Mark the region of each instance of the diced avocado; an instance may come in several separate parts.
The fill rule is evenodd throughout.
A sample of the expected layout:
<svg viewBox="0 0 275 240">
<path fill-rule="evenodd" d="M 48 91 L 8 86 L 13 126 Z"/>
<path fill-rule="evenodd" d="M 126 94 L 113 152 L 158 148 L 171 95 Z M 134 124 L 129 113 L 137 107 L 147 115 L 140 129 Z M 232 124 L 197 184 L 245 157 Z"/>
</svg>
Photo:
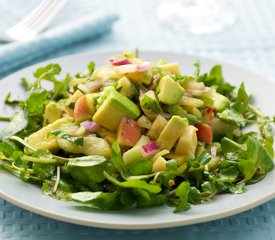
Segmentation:
<svg viewBox="0 0 275 240">
<path fill-rule="evenodd" d="M 166 75 L 160 81 L 158 85 L 158 89 L 159 93 L 157 96 L 160 102 L 170 105 L 177 104 L 180 100 L 183 95 L 184 91 L 184 87 L 183 89 L 175 80 L 173 80 L 170 76 Z"/>
<path fill-rule="evenodd" d="M 178 105 L 169 105 L 167 108 L 167 112 L 174 115 L 180 115 L 178 116 L 186 115 L 187 113 L 187 112 L 182 106 Z"/>
<path fill-rule="evenodd" d="M 27 136 L 26 140 L 30 145 L 36 149 L 47 149 L 52 152 L 56 152 L 59 148 L 57 143 L 56 140 L 56 136 L 53 135 L 49 136 L 48 135 L 49 132 L 55 130 L 59 128 L 64 124 L 73 122 L 73 119 L 71 118 L 66 117 L 59 119 L 54 122 L 50 124 L 49 124 L 36 132 L 35 132 L 28 137 Z"/>
<path fill-rule="evenodd" d="M 152 126 L 152 122 L 144 115 L 142 115 L 137 121 L 138 126 L 142 127 L 140 128 L 150 129 Z"/>
<path fill-rule="evenodd" d="M 141 146 L 145 145 L 145 144 L 149 143 L 150 139 L 146 136 L 142 135 L 138 142 L 137 142 L 135 146 L 130 149 L 123 154 L 123 158 L 125 165 L 129 165 L 129 164 L 134 162 L 145 157 L 142 156 Z"/>
<path fill-rule="evenodd" d="M 178 62 L 171 62 L 173 63 L 169 63 L 158 65 L 158 67 L 167 71 L 171 73 L 171 74 L 175 74 L 176 75 L 180 74 L 180 70 Z"/>
<path fill-rule="evenodd" d="M 173 116 L 168 122 L 157 140 L 157 144 L 159 145 L 161 149 L 166 149 L 170 151 L 182 134 L 182 133 L 184 129 L 188 124 L 188 120 L 185 118 L 184 118 L 177 116 Z"/>
<path fill-rule="evenodd" d="M 124 76 L 123 78 L 122 76 L 122 78 L 118 80 L 118 83 L 116 87 L 117 91 L 124 95 L 125 96 L 129 98 L 135 97 L 134 96 L 137 92 L 137 91 L 135 87 L 128 78 Z"/>
<path fill-rule="evenodd" d="M 130 73 L 126 73 L 126 76 L 133 82 L 138 85 L 140 85 L 144 83 L 145 84 L 150 84 L 152 76 L 152 73 L 150 72 L 134 72 Z"/>
<path fill-rule="evenodd" d="M 166 171 L 167 167 L 166 169 L 166 160 L 161 156 L 159 156 L 153 163 L 152 173 L 153 172 L 155 172 Z"/>
<path fill-rule="evenodd" d="M 56 137 L 56 141 L 59 147 L 67 152 L 74 153 L 82 153 L 85 155 L 97 155 L 107 157 L 107 158 L 111 156 L 111 149 L 109 145 L 104 139 L 92 136 L 88 136 L 83 138 L 83 146 L 75 144 L 75 143 L 61 137 Z"/>
<path fill-rule="evenodd" d="M 59 108 L 57 103 L 55 102 L 50 102 L 46 105 L 44 113 L 44 125 L 46 125 L 50 123 L 52 123 L 58 119 L 62 118 L 61 117 L 62 112 L 60 108 Z"/>
<path fill-rule="evenodd" d="M 197 133 L 196 135 L 197 128 L 191 125 L 189 125 L 183 129 L 181 137 L 180 137 L 175 149 L 175 153 L 177 154 L 190 156 L 194 157 L 198 142 L 197 137 Z"/>
<path fill-rule="evenodd" d="M 211 126 L 212 128 L 214 138 L 218 136 L 226 136 L 228 134 L 232 134 L 235 128 L 236 130 L 237 126 L 233 125 L 232 125 L 221 120 L 215 117 L 214 118 L 207 122 L 207 124 Z"/>
<path fill-rule="evenodd" d="M 109 129 L 110 130 L 116 130 L 120 123 L 122 118 L 125 116 L 131 119 L 136 119 L 140 114 L 140 112 L 136 104 L 126 97 L 114 90 L 110 92 L 109 96 L 105 99 L 103 103 L 96 112 L 93 117 L 93 121 Z"/>
<path fill-rule="evenodd" d="M 120 79 L 123 75 L 116 67 L 112 66 L 105 66 L 100 68 L 99 68 L 94 71 L 91 77 L 92 80 L 100 80 L 104 81 L 111 80 L 116 80 Z"/>
<path fill-rule="evenodd" d="M 146 109 L 147 110 L 153 111 L 155 113 L 160 113 L 161 111 L 160 103 L 159 102 L 156 96 L 154 91 L 152 90 L 150 90 L 148 91 L 142 95 L 141 95 L 139 99 L 142 110 Z"/>
<path fill-rule="evenodd" d="M 152 139 L 156 140 L 160 135 L 163 130 L 168 122 L 165 118 L 160 115 L 158 115 L 156 119 L 154 121 L 150 129 L 149 130 L 146 135 Z"/>
<path fill-rule="evenodd" d="M 229 107 L 230 103 L 229 99 L 221 94 L 216 92 L 215 91 L 215 95 L 214 93 L 212 100 L 213 98 L 213 108 L 217 110 L 219 112 L 223 111 L 225 108 Z"/>
</svg>

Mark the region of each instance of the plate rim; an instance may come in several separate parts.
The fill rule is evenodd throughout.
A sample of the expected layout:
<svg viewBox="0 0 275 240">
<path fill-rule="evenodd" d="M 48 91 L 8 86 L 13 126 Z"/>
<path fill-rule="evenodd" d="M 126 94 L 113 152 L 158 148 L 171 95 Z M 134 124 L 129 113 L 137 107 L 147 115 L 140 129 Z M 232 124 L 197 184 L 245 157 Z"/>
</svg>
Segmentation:
<svg viewBox="0 0 275 240">
<path fill-rule="evenodd" d="M 167 228 L 183 226 L 198 223 L 206 222 L 232 216 L 260 205 L 269 201 L 275 197 L 275 188 L 274 191 L 269 193 L 258 199 L 247 204 L 240 205 L 232 210 L 227 210 L 198 218 L 192 219 L 183 219 L 182 221 L 178 220 L 161 223 L 145 224 L 136 225 L 131 223 L 126 224 L 122 223 L 107 223 L 91 220 L 93 221 L 83 220 L 76 217 L 69 217 L 65 215 L 48 211 L 36 206 L 36 207 L 21 201 L 10 195 L 0 191 L 0 197 L 9 202 L 17 206 L 43 216 L 57 220 L 70 223 L 86 226 L 111 229 L 139 230 L 152 229 Z M 166 51 L 162 51 L 140 50 L 140 54 L 156 55 L 157 54 L 169 56 L 168 54 L 198 59 L 204 62 L 208 61 L 220 63 L 222 66 L 225 65 L 243 72 L 246 74 L 250 74 L 263 79 L 275 88 L 275 84 L 267 76 L 263 76 L 258 73 L 237 65 L 230 63 L 226 61 L 204 56 L 182 53 L 184 52 Z M 106 50 L 107 51 L 92 51 L 76 53 L 48 59 L 25 67 L 1 79 L 1 82 L 6 81 L 6 79 L 11 78 L 15 75 L 26 69 L 39 67 L 37 66 L 48 63 L 52 61 L 64 61 L 70 58 L 85 56 L 102 55 L 108 55 L 110 56 L 123 51 L 119 50 L 114 50 L 110 51 Z"/>
</svg>

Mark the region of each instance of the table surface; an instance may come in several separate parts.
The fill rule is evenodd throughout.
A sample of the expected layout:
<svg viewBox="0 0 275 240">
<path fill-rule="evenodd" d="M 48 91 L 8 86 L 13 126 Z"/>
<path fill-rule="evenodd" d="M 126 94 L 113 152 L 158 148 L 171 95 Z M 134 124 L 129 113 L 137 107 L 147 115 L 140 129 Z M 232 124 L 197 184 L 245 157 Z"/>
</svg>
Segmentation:
<svg viewBox="0 0 275 240">
<path fill-rule="evenodd" d="M 263 75 L 275 83 L 275 29 L 274 25 L 275 19 L 275 0 L 231 0 L 230 3 L 237 17 L 234 25 L 218 33 L 213 34 L 196 36 L 171 29 L 161 24 L 156 15 L 156 8 L 161 1 L 155 0 L 112 0 L 98 0 L 90 1 L 80 0 L 78 1 L 70 1 L 65 10 L 60 14 L 51 27 L 61 24 L 66 21 L 73 20 L 81 16 L 95 12 L 108 10 L 117 12 L 120 18 L 114 27 L 112 32 L 95 40 L 83 40 L 79 44 L 63 48 L 40 59 L 42 60 L 82 51 L 95 50 L 113 50 L 132 49 L 166 51 L 181 52 L 209 57 L 235 64 Z M 0 198 L 0 239 L 38 239 L 42 240 L 83 239 L 156 239 L 160 240 L 169 238 L 178 239 L 241 239 L 260 240 L 275 239 L 275 200 L 240 214 L 215 221 L 187 226 L 166 229 L 137 231 L 110 230 L 81 226 L 62 222 L 47 218 L 25 210 L 11 204 Z M 38 3 L 38 0 L 23 1 L 11 0 L 8 5 L 5 0 L 0 0 L 0 30 L 4 29 L 16 22 Z"/>
</svg>

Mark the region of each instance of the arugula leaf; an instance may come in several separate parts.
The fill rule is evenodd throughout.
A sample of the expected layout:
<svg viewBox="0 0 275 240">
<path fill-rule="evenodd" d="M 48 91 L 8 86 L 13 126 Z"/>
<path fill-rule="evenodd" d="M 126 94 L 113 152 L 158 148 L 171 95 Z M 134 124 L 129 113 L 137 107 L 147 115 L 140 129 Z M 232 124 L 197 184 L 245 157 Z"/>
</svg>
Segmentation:
<svg viewBox="0 0 275 240">
<path fill-rule="evenodd" d="M 21 110 L 14 115 L 11 121 L 7 126 L 7 127 L 3 129 L 0 133 L 0 139 L 2 140 L 7 139 L 16 134 L 22 130 L 27 127 L 28 123 L 27 117 L 25 111 Z"/>
</svg>

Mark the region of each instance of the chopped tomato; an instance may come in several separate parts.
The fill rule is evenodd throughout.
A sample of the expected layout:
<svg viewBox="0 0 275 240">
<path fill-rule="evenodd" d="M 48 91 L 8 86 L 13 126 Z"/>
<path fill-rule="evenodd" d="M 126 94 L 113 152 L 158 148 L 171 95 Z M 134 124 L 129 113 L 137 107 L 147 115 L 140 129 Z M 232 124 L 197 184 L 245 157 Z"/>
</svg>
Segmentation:
<svg viewBox="0 0 275 240">
<path fill-rule="evenodd" d="M 204 143 L 211 144 L 212 142 L 213 136 L 212 127 L 206 124 L 199 124 L 197 125 L 196 126 L 197 130 L 198 129 L 196 133 L 197 133 L 197 137 L 199 141 L 206 142 Z"/>
<path fill-rule="evenodd" d="M 123 117 L 121 121 L 120 125 L 118 129 L 118 141 L 120 145 L 125 146 L 130 146 L 130 147 L 134 146 L 141 136 L 141 128 L 138 126 L 136 121 L 128 118 L 127 117 Z"/>
</svg>

